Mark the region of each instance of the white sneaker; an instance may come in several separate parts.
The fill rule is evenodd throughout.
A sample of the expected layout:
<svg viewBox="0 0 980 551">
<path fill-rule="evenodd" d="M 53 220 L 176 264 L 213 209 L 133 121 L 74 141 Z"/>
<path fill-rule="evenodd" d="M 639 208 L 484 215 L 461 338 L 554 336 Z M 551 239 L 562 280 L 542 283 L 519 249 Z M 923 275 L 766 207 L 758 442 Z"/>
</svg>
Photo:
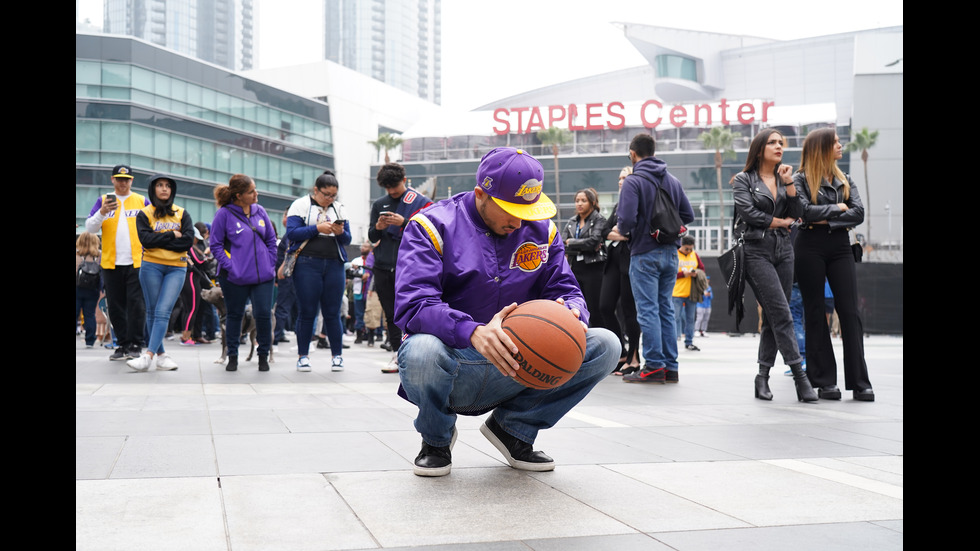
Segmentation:
<svg viewBox="0 0 980 551">
<path fill-rule="evenodd" d="M 176 362 L 169 356 L 165 354 L 159 354 L 156 358 L 156 369 L 159 370 L 168 371 L 177 370 L 178 366 Z"/>
<path fill-rule="evenodd" d="M 343 356 L 333 356 L 331 371 L 338 372 L 344 371 L 343 360 Z"/>
<path fill-rule="evenodd" d="M 129 367 L 135 371 L 140 372 L 144 372 L 148 370 L 153 360 L 149 353 L 142 353 L 139 357 L 131 359 L 126 362 Z"/>
<path fill-rule="evenodd" d="M 311 365 L 308 356 L 304 356 L 299 358 L 296 365 L 297 371 L 304 372 L 311 372 Z"/>
<path fill-rule="evenodd" d="M 393 355 L 386 367 L 381 370 L 384 373 L 398 373 L 399 365 L 397 359 L 397 354 Z"/>
</svg>

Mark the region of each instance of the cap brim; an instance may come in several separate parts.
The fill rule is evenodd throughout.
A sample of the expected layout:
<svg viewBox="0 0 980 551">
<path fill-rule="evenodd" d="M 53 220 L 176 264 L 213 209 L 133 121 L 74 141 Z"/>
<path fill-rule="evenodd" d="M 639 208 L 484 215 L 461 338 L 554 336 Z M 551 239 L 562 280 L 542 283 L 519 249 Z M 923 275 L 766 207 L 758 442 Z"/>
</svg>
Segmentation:
<svg viewBox="0 0 980 551">
<path fill-rule="evenodd" d="M 129 174 L 117 174 L 112 177 L 114 178 L 126 178 L 133 179 L 133 176 Z"/>
<path fill-rule="evenodd" d="M 552 218 L 556 215 L 557 210 L 552 200 L 542 192 L 535 203 L 531 204 L 522 204 L 507 202 L 495 197 L 491 196 L 491 199 L 506 212 L 511 215 L 526 221 L 533 221 L 544 220 Z"/>
</svg>

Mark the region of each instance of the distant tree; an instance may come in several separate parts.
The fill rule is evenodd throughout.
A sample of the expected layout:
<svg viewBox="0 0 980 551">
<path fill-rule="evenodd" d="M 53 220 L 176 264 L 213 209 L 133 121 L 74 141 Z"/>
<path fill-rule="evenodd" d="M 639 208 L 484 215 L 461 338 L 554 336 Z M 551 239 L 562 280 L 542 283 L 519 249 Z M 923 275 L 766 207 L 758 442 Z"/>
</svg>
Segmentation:
<svg viewBox="0 0 980 551">
<path fill-rule="evenodd" d="M 570 131 L 557 127 L 552 126 L 547 129 L 538 132 L 537 136 L 543 146 L 551 146 L 553 155 L 555 170 L 555 202 L 557 210 L 557 216 L 558 220 L 562 220 L 560 201 L 559 168 L 559 163 L 558 156 L 560 147 L 572 142 L 572 135 Z"/>
<path fill-rule="evenodd" d="M 852 134 L 851 141 L 843 148 L 849 153 L 860 150 L 863 163 L 864 173 L 866 185 L 866 191 L 864 199 L 866 230 L 866 242 L 871 243 L 870 222 L 870 184 L 868 178 L 868 149 L 874 146 L 879 135 L 879 131 L 869 132 L 869 128 L 865 127 L 859 132 Z"/>
<path fill-rule="evenodd" d="M 718 241 L 720 252 L 726 246 L 723 237 L 725 233 L 724 200 L 724 195 L 722 181 L 722 171 L 723 157 L 733 160 L 737 157 L 732 145 L 735 139 L 742 135 L 735 133 L 728 127 L 713 127 L 710 131 L 704 132 L 698 136 L 698 139 L 706 149 L 715 149 L 714 159 L 719 197 L 719 221 L 720 237 Z"/>
<path fill-rule="evenodd" d="M 369 144 L 373 145 L 378 152 L 384 151 L 384 158 L 385 164 L 390 163 L 389 152 L 402 144 L 404 140 L 398 136 L 388 133 L 383 133 L 378 136 L 377 140 L 368 141 Z"/>
</svg>

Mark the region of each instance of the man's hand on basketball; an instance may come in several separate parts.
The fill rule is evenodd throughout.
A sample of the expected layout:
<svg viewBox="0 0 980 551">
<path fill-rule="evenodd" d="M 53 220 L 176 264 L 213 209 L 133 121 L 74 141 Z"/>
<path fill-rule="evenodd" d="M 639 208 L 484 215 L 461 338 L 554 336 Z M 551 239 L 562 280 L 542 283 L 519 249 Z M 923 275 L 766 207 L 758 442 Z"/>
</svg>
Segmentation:
<svg viewBox="0 0 980 551">
<path fill-rule="evenodd" d="M 570 308 L 570 310 L 574 316 L 578 319 L 580 318 L 580 310 L 576 308 Z M 563 298 L 557 298 L 556 301 L 560 304 L 564 305 L 565 303 Z M 588 331 L 588 325 L 580 320 L 580 322 L 585 330 Z"/>
<path fill-rule="evenodd" d="M 513 357 L 518 351 L 517 347 L 501 327 L 502 320 L 519 305 L 515 302 L 504 308 L 495 315 L 488 324 L 477 327 L 470 338 L 471 346 L 485 357 L 504 375 L 510 377 L 516 376 L 519 365 Z"/>
</svg>

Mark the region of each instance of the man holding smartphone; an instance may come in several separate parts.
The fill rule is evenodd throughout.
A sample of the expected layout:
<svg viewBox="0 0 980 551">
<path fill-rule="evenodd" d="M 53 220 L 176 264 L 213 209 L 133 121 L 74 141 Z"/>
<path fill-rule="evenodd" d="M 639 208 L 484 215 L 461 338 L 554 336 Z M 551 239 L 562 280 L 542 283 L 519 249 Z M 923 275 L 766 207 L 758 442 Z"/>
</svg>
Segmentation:
<svg viewBox="0 0 980 551">
<path fill-rule="evenodd" d="M 116 337 L 117 347 L 109 360 L 124 360 L 140 357 L 144 338 L 145 314 L 145 304 L 139 280 L 139 269 L 142 258 L 142 247 L 136 233 L 136 215 L 151 202 L 143 196 L 130 190 L 134 178 L 128 165 L 118 165 L 113 168 L 111 179 L 114 193 L 103 194 L 97 199 L 85 224 L 86 232 L 102 234 L 101 266 L 110 322 Z"/>
<path fill-rule="evenodd" d="M 373 243 L 377 243 L 374 254 L 373 274 L 375 278 L 374 287 L 385 315 L 388 343 L 393 355 L 389 363 L 382 371 L 386 373 L 398 373 L 397 353 L 402 337 L 401 331 L 394 323 L 395 281 L 395 273 L 398 251 L 404 229 L 410 219 L 415 213 L 432 204 L 430 199 L 407 186 L 407 179 L 404 167 L 396 163 L 387 163 L 380 168 L 376 177 L 378 185 L 385 189 L 387 194 L 376 200 L 372 206 L 368 238 Z"/>
</svg>

